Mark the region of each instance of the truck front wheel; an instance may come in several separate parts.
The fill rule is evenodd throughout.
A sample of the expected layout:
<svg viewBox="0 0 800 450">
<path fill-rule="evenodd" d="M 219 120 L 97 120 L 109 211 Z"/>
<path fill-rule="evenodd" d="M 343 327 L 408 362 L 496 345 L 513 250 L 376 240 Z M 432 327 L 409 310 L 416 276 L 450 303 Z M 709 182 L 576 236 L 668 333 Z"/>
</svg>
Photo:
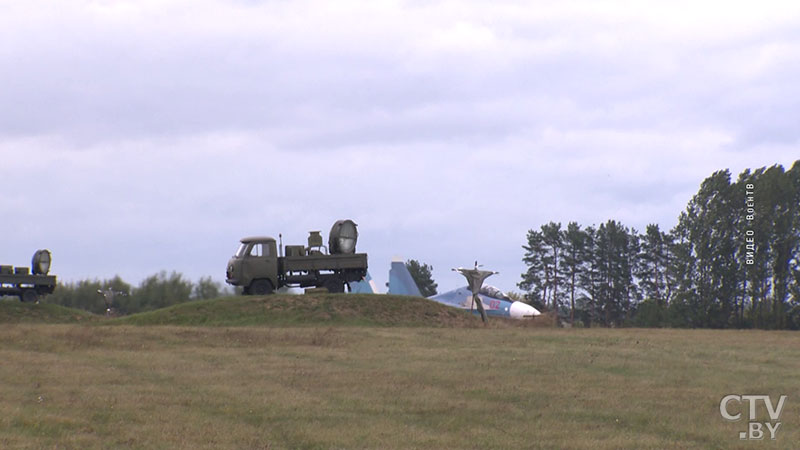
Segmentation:
<svg viewBox="0 0 800 450">
<path fill-rule="evenodd" d="M 340 279 L 336 278 L 332 278 L 325 281 L 324 287 L 331 293 L 344 293 L 344 282 Z"/>
<path fill-rule="evenodd" d="M 249 293 L 253 295 L 267 295 L 272 294 L 274 289 L 272 283 L 268 280 L 262 280 L 253 281 L 249 289 Z"/>
</svg>

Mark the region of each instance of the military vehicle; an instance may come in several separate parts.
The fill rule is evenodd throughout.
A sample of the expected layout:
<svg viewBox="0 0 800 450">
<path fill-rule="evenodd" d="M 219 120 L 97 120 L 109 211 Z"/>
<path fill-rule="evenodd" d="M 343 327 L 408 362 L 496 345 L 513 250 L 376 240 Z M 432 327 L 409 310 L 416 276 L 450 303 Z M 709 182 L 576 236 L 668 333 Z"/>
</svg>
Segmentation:
<svg viewBox="0 0 800 450">
<path fill-rule="evenodd" d="M 346 283 L 362 280 L 367 272 L 367 253 L 356 253 L 356 246 L 358 235 L 356 223 L 351 220 L 340 220 L 335 222 L 330 232 L 327 248 L 323 244 L 323 239 L 319 231 L 310 231 L 307 245 L 286 245 L 284 254 L 282 241 L 278 250 L 275 238 L 265 236 L 247 237 L 240 240 L 240 245 L 234 256 L 228 262 L 226 274 L 226 282 L 234 286 L 242 286 L 243 294 L 264 295 L 269 294 L 282 287 L 323 287 L 334 294 L 344 292 Z"/>
<path fill-rule="evenodd" d="M 52 258 L 49 250 L 39 250 L 34 253 L 32 260 L 31 268 L 25 267 L 14 267 L 10 265 L 0 265 L 0 295 L 5 296 L 18 296 L 22 302 L 37 302 L 40 297 L 52 293 L 56 286 L 56 277 L 48 274 L 51 264 Z"/>
</svg>

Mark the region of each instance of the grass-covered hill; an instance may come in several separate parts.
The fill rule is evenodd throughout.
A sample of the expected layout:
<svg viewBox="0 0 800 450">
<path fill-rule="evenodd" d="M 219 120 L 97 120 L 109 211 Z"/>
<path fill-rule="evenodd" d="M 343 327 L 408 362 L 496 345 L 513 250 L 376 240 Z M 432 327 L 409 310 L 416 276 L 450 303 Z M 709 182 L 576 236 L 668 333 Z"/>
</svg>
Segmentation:
<svg viewBox="0 0 800 450">
<path fill-rule="evenodd" d="M 305 326 L 331 325 L 457 327 L 480 326 L 480 319 L 469 312 L 450 307 L 419 297 L 361 294 L 325 294 L 250 296 L 227 297 L 210 300 L 188 302 L 157 310 L 114 319 L 112 323 L 139 325 L 193 325 L 216 326 L 255 326 L 260 325 Z"/>
<path fill-rule="evenodd" d="M 100 317 L 86 311 L 81 310 L 58 305 L 41 303 L 37 304 L 20 302 L 16 297 L 0 297 L 0 323 L 77 323 L 98 321 Z"/>
</svg>

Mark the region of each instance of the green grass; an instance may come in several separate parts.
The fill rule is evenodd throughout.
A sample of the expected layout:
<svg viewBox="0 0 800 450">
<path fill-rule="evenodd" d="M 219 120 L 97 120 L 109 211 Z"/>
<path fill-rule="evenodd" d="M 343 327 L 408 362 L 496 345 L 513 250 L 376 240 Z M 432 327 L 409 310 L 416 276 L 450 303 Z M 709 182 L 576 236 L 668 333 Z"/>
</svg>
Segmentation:
<svg viewBox="0 0 800 450">
<path fill-rule="evenodd" d="M 419 298 L 384 296 L 315 294 L 303 296 L 234 297 L 189 303 L 112 320 L 56 305 L 0 302 L 0 448 L 620 448 L 750 448 L 764 445 L 791 449 L 800 438 L 800 388 L 795 379 L 800 371 L 800 347 L 797 333 L 754 331 L 535 328 L 549 321 L 524 322 L 493 320 L 484 328 L 477 316 Z M 719 400 L 727 394 L 789 395 L 777 441 L 756 443 L 737 440 L 746 422 L 728 423 L 719 416 Z"/>
<path fill-rule="evenodd" d="M 136 314 L 115 319 L 111 323 L 137 325 L 247 326 L 260 325 L 293 326 L 303 325 L 368 326 L 418 326 L 451 327 L 480 326 L 480 319 L 469 312 L 449 307 L 423 298 L 406 296 L 351 294 L 308 294 L 300 295 L 239 296 L 183 303 L 154 311 Z"/>
<path fill-rule="evenodd" d="M 797 334 L 785 332 L 690 330 L 495 328 L 353 327 L 220 327 L 5 324 L 0 331 L 0 448 L 625 448 L 793 448 L 800 439 L 800 348 Z M 718 409 L 720 398 L 729 393 L 789 395 L 777 441 L 754 443 L 737 440 L 745 424 L 722 421 Z"/>
<path fill-rule="evenodd" d="M 16 297 L 0 297 L 0 324 L 19 323 L 70 323 L 91 322 L 101 318 L 85 311 L 61 306 L 60 305 L 40 303 L 37 304 L 20 302 Z"/>
</svg>

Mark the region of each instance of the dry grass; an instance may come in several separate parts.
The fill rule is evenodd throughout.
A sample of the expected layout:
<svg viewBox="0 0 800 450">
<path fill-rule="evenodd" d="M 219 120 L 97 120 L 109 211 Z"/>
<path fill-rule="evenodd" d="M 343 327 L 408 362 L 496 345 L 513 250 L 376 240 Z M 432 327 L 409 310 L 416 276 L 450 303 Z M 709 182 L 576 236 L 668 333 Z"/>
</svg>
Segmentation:
<svg viewBox="0 0 800 450">
<path fill-rule="evenodd" d="M 724 422 L 717 411 L 720 399 L 728 393 L 789 395 L 775 447 L 788 448 L 800 441 L 800 394 L 796 377 L 800 369 L 800 351 L 796 334 L 783 332 L 651 330 L 566 330 L 512 327 L 485 329 L 330 327 L 278 328 L 156 327 L 5 324 L 0 333 L 0 448 L 659 448 L 699 448 L 754 447 L 737 439 L 744 424 Z"/>
</svg>

